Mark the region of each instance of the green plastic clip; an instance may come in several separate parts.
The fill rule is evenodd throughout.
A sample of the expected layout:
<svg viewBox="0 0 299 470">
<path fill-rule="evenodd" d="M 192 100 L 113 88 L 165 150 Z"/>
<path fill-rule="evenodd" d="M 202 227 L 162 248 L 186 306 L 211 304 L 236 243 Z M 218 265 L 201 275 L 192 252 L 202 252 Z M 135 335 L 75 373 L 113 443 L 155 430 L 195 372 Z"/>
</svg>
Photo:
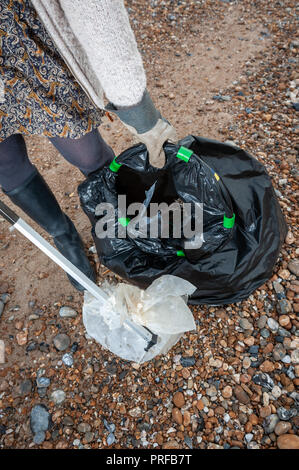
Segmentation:
<svg viewBox="0 0 299 470">
<path fill-rule="evenodd" d="M 118 221 L 123 227 L 126 227 L 130 222 L 130 218 L 126 218 L 122 217 L 124 218 L 119 218 Z"/>
<path fill-rule="evenodd" d="M 114 172 L 118 172 L 119 168 L 123 165 L 118 163 L 117 164 L 116 159 L 118 157 L 115 157 L 113 161 L 111 163 L 109 167 L 110 170 Z"/>
<path fill-rule="evenodd" d="M 224 227 L 229 229 L 233 227 L 235 222 L 235 214 L 233 214 L 233 217 L 229 218 L 224 215 L 223 220 L 223 225 Z"/>
<path fill-rule="evenodd" d="M 191 156 L 194 152 L 191 150 L 185 147 L 181 146 L 177 153 L 176 157 L 181 159 L 182 160 L 186 162 L 188 162 Z"/>
<path fill-rule="evenodd" d="M 176 254 L 177 254 L 178 257 L 185 257 L 185 253 L 181 250 L 178 250 Z"/>
</svg>

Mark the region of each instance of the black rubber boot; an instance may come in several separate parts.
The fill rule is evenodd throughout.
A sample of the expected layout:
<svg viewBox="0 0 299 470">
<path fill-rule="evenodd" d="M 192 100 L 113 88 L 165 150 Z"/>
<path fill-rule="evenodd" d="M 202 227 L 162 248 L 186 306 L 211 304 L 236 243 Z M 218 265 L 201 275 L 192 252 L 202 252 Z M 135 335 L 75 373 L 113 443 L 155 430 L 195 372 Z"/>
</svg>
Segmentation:
<svg viewBox="0 0 299 470">
<path fill-rule="evenodd" d="M 57 248 L 64 256 L 93 281 L 97 280 L 96 279 L 95 273 L 84 251 L 83 243 L 72 221 L 62 211 L 53 193 L 39 172 L 36 169 L 36 173 L 30 176 L 28 180 L 21 186 L 9 192 L 5 192 L 12 202 L 19 207 L 40 226 L 53 237 L 53 240 Z M 85 289 L 78 282 L 68 275 L 69 280 L 77 290 L 82 291 Z"/>
</svg>

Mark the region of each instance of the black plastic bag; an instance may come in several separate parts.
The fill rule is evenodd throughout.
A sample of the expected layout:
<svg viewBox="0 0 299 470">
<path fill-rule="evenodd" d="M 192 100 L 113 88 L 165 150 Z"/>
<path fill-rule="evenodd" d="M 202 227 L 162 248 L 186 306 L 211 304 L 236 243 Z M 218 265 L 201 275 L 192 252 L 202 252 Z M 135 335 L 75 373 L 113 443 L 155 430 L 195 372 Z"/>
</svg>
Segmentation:
<svg viewBox="0 0 299 470">
<path fill-rule="evenodd" d="M 92 222 L 92 233 L 100 260 L 105 266 L 133 284 L 145 288 L 155 279 L 164 274 L 172 274 L 188 280 L 198 288 L 188 302 L 195 304 L 207 304 L 220 305 L 239 301 L 246 298 L 257 288 L 270 278 L 282 244 L 287 232 L 287 227 L 275 194 L 270 178 L 262 164 L 245 151 L 237 147 L 212 140 L 194 136 L 187 136 L 176 145 L 169 143 L 163 144 L 167 162 L 162 169 L 151 167 L 146 148 L 142 143 L 130 148 L 118 156 L 110 166 L 90 176 L 79 186 L 78 191 L 82 207 Z M 146 208 L 151 203 L 198 202 L 203 204 L 203 243 L 198 249 L 186 249 L 186 240 L 182 230 L 179 237 L 159 238 L 149 238 L 131 237 L 129 229 L 126 238 L 97 238 L 96 225 L 103 215 L 97 215 L 96 209 L 99 203 L 107 202 L 113 205 L 116 234 L 120 226 L 130 227 L 129 219 L 124 220 L 119 214 L 118 195 L 126 195 L 128 205 L 133 202 L 143 203 Z M 143 218 L 144 227 L 150 226 L 151 219 L 146 212 Z M 195 217 L 195 213 L 190 212 L 191 219 Z"/>
</svg>

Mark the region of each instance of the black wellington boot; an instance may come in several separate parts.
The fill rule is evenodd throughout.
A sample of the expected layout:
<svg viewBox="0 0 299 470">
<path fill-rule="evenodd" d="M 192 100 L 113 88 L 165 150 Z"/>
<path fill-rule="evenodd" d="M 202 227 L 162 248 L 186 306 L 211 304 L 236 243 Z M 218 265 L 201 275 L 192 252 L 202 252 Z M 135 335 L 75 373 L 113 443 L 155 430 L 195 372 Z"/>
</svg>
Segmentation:
<svg viewBox="0 0 299 470">
<path fill-rule="evenodd" d="M 62 211 L 54 195 L 45 181 L 36 169 L 36 173 L 28 178 L 23 185 L 9 192 L 5 192 L 12 202 L 18 206 L 40 226 L 53 237 L 53 240 L 57 248 L 64 256 L 94 282 L 96 279 L 95 273 L 84 251 L 83 243 L 72 221 Z M 70 281 L 77 290 L 82 291 L 85 289 L 74 279 L 68 275 Z"/>
</svg>

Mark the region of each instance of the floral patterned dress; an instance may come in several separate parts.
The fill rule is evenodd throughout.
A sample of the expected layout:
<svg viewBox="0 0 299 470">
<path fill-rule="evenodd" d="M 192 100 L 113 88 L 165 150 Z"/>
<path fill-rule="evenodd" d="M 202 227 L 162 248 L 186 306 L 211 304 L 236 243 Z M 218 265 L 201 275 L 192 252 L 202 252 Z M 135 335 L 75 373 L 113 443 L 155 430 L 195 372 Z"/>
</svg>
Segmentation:
<svg viewBox="0 0 299 470">
<path fill-rule="evenodd" d="M 67 67 L 46 30 L 40 20 L 30 0 L 0 0 L 0 142 L 16 132 L 24 135 L 37 134 L 52 137 L 64 137 L 77 138 L 99 126 L 101 122 L 101 118 L 105 113 L 93 104 L 77 82 Z"/>
</svg>

